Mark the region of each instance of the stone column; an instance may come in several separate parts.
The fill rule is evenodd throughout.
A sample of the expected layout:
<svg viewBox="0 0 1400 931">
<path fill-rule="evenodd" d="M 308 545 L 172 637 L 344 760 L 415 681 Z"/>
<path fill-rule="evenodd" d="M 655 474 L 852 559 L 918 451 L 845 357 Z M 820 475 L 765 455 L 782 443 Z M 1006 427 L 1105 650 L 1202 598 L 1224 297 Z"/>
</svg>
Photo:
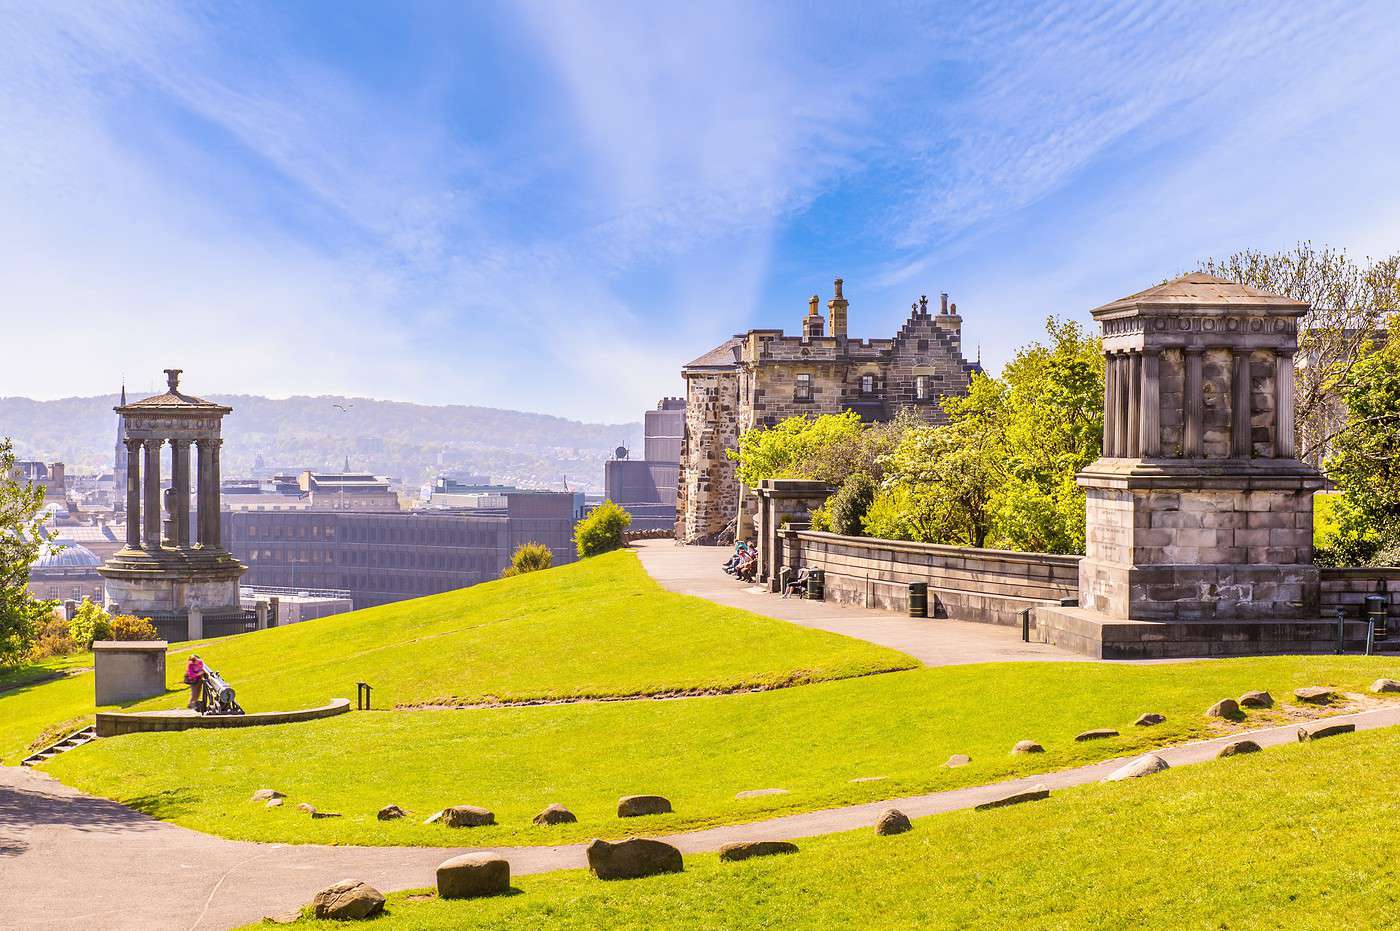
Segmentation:
<svg viewBox="0 0 1400 931">
<path fill-rule="evenodd" d="M 1183 431 L 1183 455 L 1187 458 L 1203 458 L 1203 432 L 1202 349 L 1189 347 L 1184 350 Z"/>
<path fill-rule="evenodd" d="M 1141 406 L 1142 356 L 1140 352 L 1134 351 L 1127 356 L 1127 379 L 1128 383 L 1127 400 L 1127 447 L 1125 455 L 1130 458 L 1138 458 L 1141 454 L 1140 446 L 1141 428 Z"/>
<path fill-rule="evenodd" d="M 1275 356 L 1275 457 L 1280 458 L 1292 458 L 1296 457 L 1294 416 L 1295 394 L 1293 352 L 1281 350 Z"/>
<path fill-rule="evenodd" d="M 1127 428 L 1128 422 L 1127 411 L 1128 403 L 1127 378 L 1127 357 L 1120 353 L 1115 355 L 1114 363 L 1115 373 L 1114 429 L 1114 456 L 1123 457 L 1127 455 Z"/>
<path fill-rule="evenodd" d="M 1108 353 L 1104 353 L 1104 400 L 1103 404 L 1104 420 L 1102 443 L 1102 456 L 1107 457 L 1113 456 L 1112 444 L 1114 399 L 1113 384 L 1113 356 Z"/>
<path fill-rule="evenodd" d="M 1252 449 L 1250 412 L 1251 402 L 1250 351 L 1242 348 L 1234 348 L 1233 353 L 1231 420 L 1232 456 L 1238 458 L 1250 458 Z"/>
<path fill-rule="evenodd" d="M 219 506 L 220 492 L 219 464 L 221 439 L 202 439 L 198 441 L 199 457 L 199 512 L 200 544 L 205 548 L 217 548 L 221 547 Z"/>
<path fill-rule="evenodd" d="M 197 443 L 197 474 L 196 478 L 197 498 L 197 542 L 202 547 L 209 547 L 213 545 L 210 540 L 208 519 L 209 511 L 209 496 L 208 489 L 210 473 L 210 441 L 201 438 Z"/>
<path fill-rule="evenodd" d="M 143 444 L 144 452 L 144 493 L 143 531 L 145 548 L 149 551 L 159 551 L 161 547 L 161 510 L 160 489 L 161 479 L 160 452 L 164 441 L 160 439 L 146 439 Z"/>
<path fill-rule="evenodd" d="M 1140 353 L 1142 370 L 1140 394 L 1140 430 L 1139 455 L 1145 458 L 1161 456 L 1160 401 L 1160 355 L 1158 351 L 1145 349 Z"/>
<path fill-rule="evenodd" d="M 126 512 L 126 548 L 137 549 L 141 548 L 142 526 L 141 495 L 142 491 L 140 466 L 142 441 L 134 439 L 125 439 L 125 444 L 128 456 L 127 465 Z"/>
<path fill-rule="evenodd" d="M 180 549 L 188 549 L 190 545 L 190 480 L 189 455 L 190 439 L 177 439 L 172 441 L 172 484 L 174 505 L 173 518 L 175 545 Z"/>
</svg>

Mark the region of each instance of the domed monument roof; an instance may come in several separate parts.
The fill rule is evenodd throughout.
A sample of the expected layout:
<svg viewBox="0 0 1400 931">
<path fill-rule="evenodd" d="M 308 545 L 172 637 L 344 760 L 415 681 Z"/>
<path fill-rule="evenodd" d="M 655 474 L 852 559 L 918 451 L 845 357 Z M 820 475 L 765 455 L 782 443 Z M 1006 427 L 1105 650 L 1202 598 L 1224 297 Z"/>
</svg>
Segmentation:
<svg viewBox="0 0 1400 931">
<path fill-rule="evenodd" d="M 60 539 L 44 547 L 39 557 L 31 565 L 32 570 L 47 570 L 97 568 L 103 563 L 92 551 L 77 543 L 66 542 Z"/>
</svg>

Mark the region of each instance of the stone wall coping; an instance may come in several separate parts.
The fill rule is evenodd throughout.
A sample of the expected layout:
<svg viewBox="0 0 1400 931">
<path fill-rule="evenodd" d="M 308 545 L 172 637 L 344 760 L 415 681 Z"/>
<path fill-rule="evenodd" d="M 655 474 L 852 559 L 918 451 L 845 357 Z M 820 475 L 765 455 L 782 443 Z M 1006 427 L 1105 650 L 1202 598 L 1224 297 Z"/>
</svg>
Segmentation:
<svg viewBox="0 0 1400 931">
<path fill-rule="evenodd" d="M 1320 567 L 1323 579 L 1344 579 L 1383 580 L 1400 582 L 1400 567 L 1325 567 Z"/>
<path fill-rule="evenodd" d="M 791 529 L 778 532 L 819 543 L 853 545 L 869 548 L 971 559 L 994 559 L 1010 562 L 1052 564 L 1077 569 L 1082 556 L 978 548 L 866 537 L 845 536 L 827 532 Z"/>
<path fill-rule="evenodd" d="M 98 712 L 95 716 L 98 737 L 106 737 L 139 732 L 262 726 L 310 721 L 346 713 L 350 710 L 349 698 L 336 698 L 327 704 L 315 708 L 286 711 L 257 712 L 243 715 L 203 715 L 184 709 L 146 712 Z"/>
<path fill-rule="evenodd" d="M 104 652 L 166 652 L 168 645 L 168 641 L 162 640 L 154 641 L 95 641 L 92 645 L 93 653 Z"/>
</svg>

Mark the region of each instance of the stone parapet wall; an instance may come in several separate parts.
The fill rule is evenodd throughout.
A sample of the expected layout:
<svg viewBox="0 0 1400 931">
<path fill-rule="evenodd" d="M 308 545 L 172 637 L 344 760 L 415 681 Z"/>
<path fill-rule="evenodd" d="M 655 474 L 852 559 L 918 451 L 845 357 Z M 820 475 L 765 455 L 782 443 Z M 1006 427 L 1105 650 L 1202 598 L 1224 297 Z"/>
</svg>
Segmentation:
<svg viewBox="0 0 1400 931">
<path fill-rule="evenodd" d="M 812 531 L 781 530 L 782 565 L 823 569 L 827 600 L 898 612 L 907 610 L 907 586 L 914 581 L 929 584 L 929 616 L 1007 625 L 1019 625 L 1021 610 L 1078 598 L 1078 557 L 992 550 L 844 536 Z"/>
<path fill-rule="evenodd" d="M 1365 596 L 1379 593 L 1387 595 L 1389 616 L 1393 627 L 1400 624 L 1400 568 L 1358 567 L 1333 568 L 1324 566 L 1320 571 L 1320 600 L 1321 610 L 1324 615 L 1333 615 L 1338 607 L 1343 608 L 1350 619 L 1360 619 Z M 1377 593 L 1377 584 L 1383 582 L 1385 591 Z"/>
</svg>

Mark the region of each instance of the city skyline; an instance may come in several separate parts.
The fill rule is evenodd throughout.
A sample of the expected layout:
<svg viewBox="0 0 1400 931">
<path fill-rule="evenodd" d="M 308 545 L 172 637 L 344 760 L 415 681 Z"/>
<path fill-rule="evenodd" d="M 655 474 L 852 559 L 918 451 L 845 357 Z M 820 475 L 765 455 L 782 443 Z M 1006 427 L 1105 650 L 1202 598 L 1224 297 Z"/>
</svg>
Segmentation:
<svg viewBox="0 0 1400 931">
<path fill-rule="evenodd" d="M 1285 249 L 1302 238 L 1346 248 L 1356 257 L 1390 254 L 1399 223 L 1389 165 L 1396 138 L 1397 21 L 1384 4 L 1242 4 L 1225 13 L 1187 4 L 1116 4 L 930 11 L 902 5 L 829 13 L 795 5 L 707 6 L 704 11 L 562 5 L 451 10 L 431 5 L 251 5 L 235 9 L 135 3 L 10 9 L 0 49 L 0 131 L 17 143 L 0 152 L 5 326 L 21 345 L 52 346 L 57 329 L 78 333 L 86 362 L 54 378 L 52 352 L 25 352 L 0 374 L 0 394 L 54 399 L 146 385 L 173 358 L 198 375 L 201 393 L 334 394 L 548 412 L 589 421 L 623 422 L 679 389 L 679 366 L 731 334 L 756 326 L 797 331 L 808 297 L 845 278 L 853 337 L 891 333 L 920 293 L 950 292 L 963 315 L 965 348 L 995 369 L 1053 313 L 1087 320 L 1087 309 L 1241 248 Z"/>
</svg>

